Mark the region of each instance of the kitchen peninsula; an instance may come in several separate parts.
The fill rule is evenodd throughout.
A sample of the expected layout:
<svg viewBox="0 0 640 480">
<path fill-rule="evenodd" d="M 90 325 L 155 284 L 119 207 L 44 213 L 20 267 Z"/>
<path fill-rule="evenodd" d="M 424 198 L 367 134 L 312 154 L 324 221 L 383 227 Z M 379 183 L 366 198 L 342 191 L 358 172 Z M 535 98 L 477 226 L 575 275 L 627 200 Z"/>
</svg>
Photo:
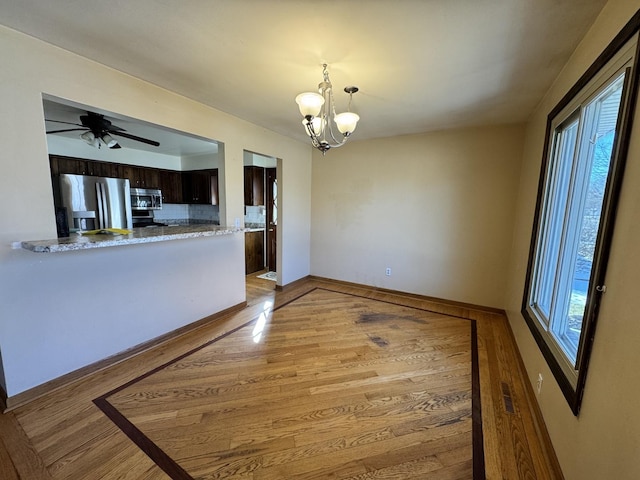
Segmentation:
<svg viewBox="0 0 640 480">
<path fill-rule="evenodd" d="M 173 226 L 138 228 L 133 229 L 132 233 L 120 235 L 116 234 L 97 234 L 89 235 L 77 233 L 69 237 L 46 240 L 25 241 L 21 242 L 22 248 L 39 253 L 51 253 L 128 245 L 167 241 L 221 235 L 227 235 L 245 231 L 241 228 L 229 227 L 214 225 L 203 224 L 201 225 Z"/>
<path fill-rule="evenodd" d="M 2 349 L 3 361 L 12 368 L 4 371 L 15 372 L 9 379 L 13 387 L 7 392 L 6 403 L 10 409 L 32 400 L 41 394 L 136 352 L 207 322 L 215 321 L 220 314 L 244 305 L 246 300 L 244 264 L 244 228 L 202 224 L 198 225 L 136 228 L 128 235 L 78 235 L 46 241 L 20 242 L 3 261 L 3 272 L 11 279 L 2 290 L 3 316 L 12 332 L 12 341 Z M 11 301 L 27 297 L 26 292 L 38 301 Z M 5 362 L 17 358 L 12 365 Z"/>
</svg>

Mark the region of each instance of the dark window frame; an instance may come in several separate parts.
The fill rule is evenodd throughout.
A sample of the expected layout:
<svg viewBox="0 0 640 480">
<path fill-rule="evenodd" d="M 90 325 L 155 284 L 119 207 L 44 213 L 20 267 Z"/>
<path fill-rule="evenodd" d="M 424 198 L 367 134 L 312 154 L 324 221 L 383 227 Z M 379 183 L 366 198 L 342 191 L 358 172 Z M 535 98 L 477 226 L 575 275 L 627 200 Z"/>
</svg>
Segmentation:
<svg viewBox="0 0 640 480">
<path fill-rule="evenodd" d="M 542 207 L 551 146 L 554 134 L 552 122 L 614 57 L 627 42 L 640 31 L 640 10 L 639 10 L 548 115 L 538 189 L 521 312 L 528 326 L 574 414 L 579 415 L 585 384 L 590 355 L 594 339 L 599 308 L 602 292 L 597 290 L 596 286 L 604 285 L 607 265 L 615 223 L 615 217 L 620 194 L 636 105 L 640 75 L 640 40 L 636 46 L 635 59 L 630 76 L 625 81 L 626 94 L 621 103 L 619 118 L 620 125 L 613 147 L 612 161 L 606 189 L 600 227 L 601 231 L 595 253 L 582 330 L 583 340 L 579 349 L 576 367 L 578 374 L 576 386 L 569 380 L 538 327 L 537 320 L 527 311 L 533 280 L 534 264 L 536 260 L 536 246 L 541 226 Z"/>
</svg>

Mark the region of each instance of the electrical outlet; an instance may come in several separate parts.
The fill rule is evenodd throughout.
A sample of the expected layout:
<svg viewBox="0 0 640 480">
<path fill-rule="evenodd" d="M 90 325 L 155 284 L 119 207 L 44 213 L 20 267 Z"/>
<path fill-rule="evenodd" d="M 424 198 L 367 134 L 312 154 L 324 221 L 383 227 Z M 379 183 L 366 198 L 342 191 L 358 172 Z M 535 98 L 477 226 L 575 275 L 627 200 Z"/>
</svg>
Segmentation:
<svg viewBox="0 0 640 480">
<path fill-rule="evenodd" d="M 543 380 L 543 377 L 541 373 L 539 373 L 536 385 L 537 394 L 540 394 L 541 392 Z"/>
<path fill-rule="evenodd" d="M 385 271 L 385 275 L 387 276 L 391 276 L 391 268 L 389 267 L 387 267 Z"/>
</svg>

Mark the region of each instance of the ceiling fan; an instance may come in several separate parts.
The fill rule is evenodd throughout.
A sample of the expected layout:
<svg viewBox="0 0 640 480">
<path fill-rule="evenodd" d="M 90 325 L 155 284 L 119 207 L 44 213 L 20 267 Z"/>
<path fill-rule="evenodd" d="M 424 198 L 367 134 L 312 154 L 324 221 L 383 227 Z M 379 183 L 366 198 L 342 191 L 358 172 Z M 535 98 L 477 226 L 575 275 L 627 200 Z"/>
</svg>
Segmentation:
<svg viewBox="0 0 640 480">
<path fill-rule="evenodd" d="M 115 149 L 122 148 L 112 136 L 113 135 L 119 136 L 154 146 L 160 146 L 159 142 L 140 137 L 127 133 L 126 130 L 113 124 L 101 114 L 90 112 L 80 116 L 80 123 L 75 123 L 56 120 L 45 119 L 45 121 L 72 125 L 78 127 L 48 131 L 45 133 L 50 134 L 77 131 L 85 131 L 79 136 L 89 144 L 99 148 L 104 145 L 111 149 Z"/>
</svg>

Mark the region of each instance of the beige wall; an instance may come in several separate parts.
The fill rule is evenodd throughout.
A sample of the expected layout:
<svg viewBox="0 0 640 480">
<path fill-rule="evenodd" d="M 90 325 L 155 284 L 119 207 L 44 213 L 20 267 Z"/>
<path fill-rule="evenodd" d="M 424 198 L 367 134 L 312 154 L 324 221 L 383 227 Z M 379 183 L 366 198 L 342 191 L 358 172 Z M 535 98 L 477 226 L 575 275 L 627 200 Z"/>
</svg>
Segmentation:
<svg viewBox="0 0 640 480">
<path fill-rule="evenodd" d="M 640 389 L 638 378 L 640 326 L 636 304 L 640 287 L 640 163 L 640 112 L 636 112 L 636 121 L 632 137 L 606 281 L 607 291 L 603 298 L 580 417 L 574 417 L 545 362 L 519 311 L 522 298 L 545 130 L 546 117 L 549 112 L 640 7 L 639 0 L 611 0 L 607 5 L 566 66 L 528 124 L 517 208 L 513 247 L 509 272 L 508 315 L 531 381 L 535 382 L 539 371 L 545 378 L 538 400 L 565 476 L 569 480 L 640 479 L 640 413 L 637 408 Z"/>
<path fill-rule="evenodd" d="M 503 307 L 508 259 L 514 220 L 514 209 L 523 145 L 524 131 L 522 126 L 500 126 L 449 131 L 354 142 L 340 149 L 331 150 L 324 156 L 314 152 L 312 182 L 312 248 L 311 271 L 314 275 L 494 307 Z M 385 276 L 385 267 L 392 268 L 392 276 Z"/>
<path fill-rule="evenodd" d="M 12 30 L 0 26 L 0 144 L 3 150 L 0 159 L 0 328 L 0 385 L 12 396 L 68 372 L 245 300 L 243 235 L 238 234 L 223 238 L 168 242 L 153 247 L 144 245 L 45 255 L 10 248 L 16 241 L 55 238 L 56 234 L 42 102 L 44 94 L 223 142 L 225 155 L 220 167 L 221 223 L 233 225 L 236 218 L 243 219 L 243 153 L 245 149 L 282 159 L 278 167 L 284 183 L 280 198 L 284 218 L 278 234 L 281 242 L 279 281 L 285 284 L 309 274 L 311 153 L 309 145 L 282 136 Z M 117 282 L 117 289 L 99 281 L 102 275 Z M 132 292 L 147 305 L 144 309 L 134 306 Z"/>
</svg>

